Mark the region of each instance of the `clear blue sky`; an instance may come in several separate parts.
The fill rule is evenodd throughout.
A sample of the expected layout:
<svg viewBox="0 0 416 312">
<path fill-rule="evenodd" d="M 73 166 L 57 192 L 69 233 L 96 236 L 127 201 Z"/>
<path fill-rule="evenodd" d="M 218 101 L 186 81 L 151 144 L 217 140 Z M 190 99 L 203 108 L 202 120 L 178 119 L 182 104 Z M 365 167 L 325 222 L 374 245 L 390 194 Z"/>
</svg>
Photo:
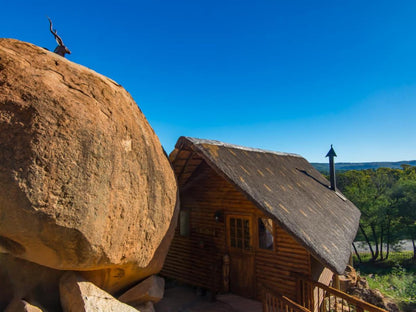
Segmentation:
<svg viewBox="0 0 416 312">
<path fill-rule="evenodd" d="M 182 135 L 218 140 L 240 145 L 301 154 L 310 161 L 325 162 L 324 156 L 332 143 L 338 155 L 337 161 L 392 161 L 416 159 L 416 1 L 337 1 L 210 0 L 86 1 L 14 1 L 2 1 L 0 16 L 1 37 L 20 39 L 53 50 L 56 44 L 49 30 L 47 15 L 51 17 L 59 34 L 72 53 L 68 59 L 86 66 L 117 81 L 129 91 L 146 116 L 168 153 L 172 150 L 178 137 Z"/>
</svg>

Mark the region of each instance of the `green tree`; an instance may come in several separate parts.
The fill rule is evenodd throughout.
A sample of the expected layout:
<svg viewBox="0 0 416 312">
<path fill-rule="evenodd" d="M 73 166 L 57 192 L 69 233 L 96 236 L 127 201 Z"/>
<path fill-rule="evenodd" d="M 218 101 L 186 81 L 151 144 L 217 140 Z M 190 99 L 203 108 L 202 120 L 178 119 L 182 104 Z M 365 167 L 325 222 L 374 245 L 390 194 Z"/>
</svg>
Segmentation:
<svg viewBox="0 0 416 312">
<path fill-rule="evenodd" d="M 416 260 L 416 193 L 416 175 L 413 176 L 412 172 L 405 172 L 402 177 L 402 178 L 394 187 L 391 192 L 391 196 L 394 201 L 394 205 L 396 208 L 400 217 L 400 222 L 399 222 L 402 227 L 403 234 L 412 240 L 414 254 L 412 259 Z"/>
<path fill-rule="evenodd" d="M 394 169 L 384 168 L 380 168 L 376 170 L 369 169 L 367 170 L 355 170 L 347 171 L 338 175 L 338 185 L 341 190 L 361 211 L 360 229 L 362 237 L 367 243 L 371 252 L 373 262 L 380 257 L 381 261 L 384 257 L 383 250 L 383 244 L 385 241 L 389 247 L 392 241 L 392 225 L 394 225 L 397 217 L 395 212 L 391 208 L 391 201 L 390 190 L 400 177 L 400 172 Z M 389 251 L 387 250 L 387 257 Z"/>
</svg>

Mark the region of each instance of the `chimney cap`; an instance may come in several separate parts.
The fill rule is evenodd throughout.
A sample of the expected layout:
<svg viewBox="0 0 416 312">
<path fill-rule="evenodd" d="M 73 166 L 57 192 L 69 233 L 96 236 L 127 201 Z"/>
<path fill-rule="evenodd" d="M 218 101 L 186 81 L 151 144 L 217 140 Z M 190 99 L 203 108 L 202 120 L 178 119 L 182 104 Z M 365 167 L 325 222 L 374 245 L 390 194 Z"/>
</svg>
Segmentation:
<svg viewBox="0 0 416 312">
<path fill-rule="evenodd" d="M 337 156 L 333 148 L 333 146 L 331 143 L 331 148 L 327 154 L 326 157 L 335 157 L 333 156 L 337 157 Z"/>
</svg>

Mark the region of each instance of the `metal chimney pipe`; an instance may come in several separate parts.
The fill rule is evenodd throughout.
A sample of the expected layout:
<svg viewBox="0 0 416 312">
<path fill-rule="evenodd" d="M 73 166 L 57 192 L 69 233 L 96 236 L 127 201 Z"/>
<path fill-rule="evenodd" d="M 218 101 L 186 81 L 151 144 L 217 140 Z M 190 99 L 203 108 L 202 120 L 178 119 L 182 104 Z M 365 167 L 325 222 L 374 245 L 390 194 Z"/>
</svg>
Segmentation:
<svg viewBox="0 0 416 312">
<path fill-rule="evenodd" d="M 329 157 L 329 162 L 330 180 L 330 188 L 335 191 L 336 191 L 336 183 L 335 166 L 334 157 L 338 157 L 337 156 L 333 148 L 332 144 L 331 143 L 331 148 L 327 154 L 326 157 Z"/>
</svg>

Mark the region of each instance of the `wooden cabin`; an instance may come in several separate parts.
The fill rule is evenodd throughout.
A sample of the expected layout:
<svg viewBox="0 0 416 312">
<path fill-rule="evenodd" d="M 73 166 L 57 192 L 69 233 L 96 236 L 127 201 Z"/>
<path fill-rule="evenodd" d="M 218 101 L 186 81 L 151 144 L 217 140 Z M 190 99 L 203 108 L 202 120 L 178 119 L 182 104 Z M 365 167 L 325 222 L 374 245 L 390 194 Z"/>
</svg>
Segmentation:
<svg viewBox="0 0 416 312">
<path fill-rule="evenodd" d="M 299 296 L 299 286 L 297 282 L 299 276 L 328 285 L 334 274 L 343 274 L 351 254 L 351 245 L 359 225 L 360 211 L 338 191 L 331 190 L 330 183 L 302 157 L 294 154 L 280 153 L 232 145 L 216 141 L 181 137 L 170 157 L 179 185 L 181 205 L 177 228 L 161 274 L 168 277 L 218 292 L 229 292 L 246 297 L 260 300 L 266 288 L 295 301 Z"/>
</svg>

